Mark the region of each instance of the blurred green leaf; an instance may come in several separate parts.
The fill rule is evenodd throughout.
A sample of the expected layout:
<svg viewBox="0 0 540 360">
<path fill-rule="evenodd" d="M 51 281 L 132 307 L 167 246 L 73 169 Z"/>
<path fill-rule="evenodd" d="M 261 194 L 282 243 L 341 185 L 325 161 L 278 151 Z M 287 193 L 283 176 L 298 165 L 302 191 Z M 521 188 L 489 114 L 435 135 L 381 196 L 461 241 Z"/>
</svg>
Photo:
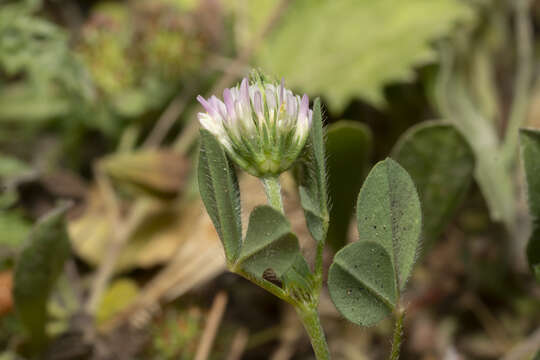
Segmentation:
<svg viewBox="0 0 540 360">
<path fill-rule="evenodd" d="M 494 124 L 496 119 L 488 118 L 483 112 L 484 108 L 476 103 L 473 89 L 476 84 L 471 84 L 470 74 L 478 74 L 479 70 L 469 65 L 470 52 L 476 51 L 475 45 L 471 45 L 462 54 L 449 44 L 445 42 L 441 49 L 441 63 L 439 72 L 437 77 L 434 95 L 436 106 L 446 120 L 454 124 L 469 143 L 474 153 L 476 161 L 474 175 L 486 202 L 492 220 L 502 222 L 510 233 L 515 233 L 516 199 L 513 175 L 504 159 L 501 149 L 500 135 L 497 128 Z"/>
<path fill-rule="evenodd" d="M 120 118 L 138 121 L 151 111 L 160 111 L 183 86 L 186 82 L 194 80 L 190 77 L 192 70 L 199 70 L 200 60 L 207 37 L 202 34 L 205 27 L 194 21 L 193 7 L 199 2 L 191 0 L 156 0 L 138 2 L 132 6 L 114 2 L 102 2 L 93 8 L 76 50 L 92 77 L 101 100 L 110 106 L 109 110 Z"/>
<path fill-rule="evenodd" d="M 533 129 L 522 129 L 520 132 L 522 155 L 525 169 L 528 188 L 528 199 L 530 211 L 533 223 L 533 232 L 530 238 L 527 248 L 527 257 L 532 270 L 537 280 L 540 282 L 540 131 Z"/>
<path fill-rule="evenodd" d="M 4 247 L 11 249 L 15 249 L 19 247 L 27 237 L 31 228 L 31 224 L 17 212 L 13 210 L 9 211 L 4 211 L 0 212 L 0 250 Z"/>
<path fill-rule="evenodd" d="M 346 244 L 348 232 L 356 197 L 367 172 L 369 160 L 371 154 L 372 138 L 370 130 L 364 125 L 357 122 L 343 120 L 329 126 L 326 138 L 326 143 L 328 158 L 329 188 L 329 196 L 331 200 L 330 223 L 328 231 L 328 242 L 336 252 Z"/>
<path fill-rule="evenodd" d="M 298 0 L 290 3 L 283 18 L 260 50 L 257 57 L 258 64 L 268 71 L 286 78 L 288 83 L 309 93 L 324 95 L 332 111 L 341 112 L 353 97 L 360 97 L 378 106 L 384 104 L 383 86 L 391 82 L 412 80 L 414 76 L 413 67 L 435 61 L 437 56 L 430 42 L 448 34 L 459 21 L 469 21 L 473 14 L 471 8 L 464 2 L 456 0 Z M 259 11 L 258 7 L 251 7 L 251 11 Z"/>
<path fill-rule="evenodd" d="M 70 105 L 66 98 L 58 97 L 54 96 L 54 91 L 49 92 L 45 91 L 37 93 L 36 90 L 26 85 L 19 86 L 13 85 L 0 91 L 0 122 L 15 124 L 19 126 L 35 126 L 44 124 L 49 119 L 59 116 L 65 115 L 68 111 Z"/>
<path fill-rule="evenodd" d="M 16 360 L 19 358 L 17 354 L 14 352 L 8 350 L 1 353 L 0 354 L 0 360 Z"/>
<path fill-rule="evenodd" d="M 388 253 L 380 244 L 370 241 L 360 241 L 348 245 L 339 251 L 335 256 L 329 271 L 328 284 L 331 299 L 340 313 L 350 321 L 359 325 L 368 326 L 375 324 L 390 314 L 395 309 L 397 298 L 397 291 L 392 262 Z"/>
<path fill-rule="evenodd" d="M 13 296 L 17 313 L 30 335 L 30 342 L 37 347 L 42 346 L 46 340 L 45 329 L 47 318 L 47 301 L 56 281 L 62 270 L 65 262 L 70 254 L 70 245 L 64 221 L 66 206 L 61 206 L 47 215 L 35 225 L 28 239 L 28 244 L 21 253 L 15 268 Z"/>
<path fill-rule="evenodd" d="M 419 198 L 412 180 L 406 171 L 396 162 L 389 158 L 376 164 L 367 177 L 358 196 L 357 209 L 357 223 L 360 241 L 374 241 L 381 245 L 389 253 L 396 278 L 397 290 L 403 289 L 411 272 L 416 259 L 422 226 L 422 216 Z"/>
<path fill-rule="evenodd" d="M 261 32 L 270 19 L 274 8 L 279 4 L 279 1 L 273 0 L 257 0 L 256 2 L 252 1 L 242 2 L 228 1 L 223 3 L 226 9 L 236 15 L 235 21 L 238 27 L 235 35 L 240 46 L 245 47 L 250 46 L 251 42 L 256 40 L 256 36 Z"/>
<path fill-rule="evenodd" d="M 299 254 L 299 246 L 297 238 L 291 231 L 290 224 L 283 214 L 277 210 L 269 206 L 263 205 L 255 208 L 251 213 L 247 232 L 236 266 L 240 267 L 246 271 L 258 277 L 262 277 L 263 272 L 268 269 L 272 269 L 278 277 L 281 277 L 291 266 Z"/>
<path fill-rule="evenodd" d="M 392 157 L 404 167 L 412 178 L 418 190 L 422 205 L 422 210 L 425 215 L 423 225 L 423 244 L 425 250 L 436 241 L 447 224 L 452 218 L 463 199 L 472 179 L 475 164 L 474 155 L 470 146 L 461 134 L 453 125 L 436 122 L 426 122 L 413 127 L 404 134 L 393 149 Z"/>
<path fill-rule="evenodd" d="M 18 200 L 18 194 L 14 188 L 10 186 L 10 188 L 6 187 L 6 189 L 2 192 L 0 192 L 0 211 L 7 209 L 15 204 Z"/>
<path fill-rule="evenodd" d="M 73 317 L 73 316 L 81 311 L 82 304 L 81 304 L 78 292 L 77 293 L 79 284 L 73 283 L 65 272 L 60 274 L 56 281 L 54 289 L 54 296 L 51 296 L 47 304 L 47 310 L 48 320 L 46 326 L 46 333 L 49 338 L 54 338 L 63 334 L 69 331 Z"/>
<path fill-rule="evenodd" d="M 7 6 L 0 9 L 0 70 L 9 77 L 15 79 L 0 89 L 0 121 L 8 121 L 20 125 L 20 121 L 37 122 L 49 119 L 61 115 L 65 115 L 71 108 L 72 104 L 71 100 L 78 96 L 79 102 L 84 97 L 89 96 L 89 85 L 84 70 L 72 54 L 69 47 L 68 34 L 55 24 L 39 18 L 15 6 Z"/>
<path fill-rule="evenodd" d="M 235 172 L 220 144 L 214 136 L 206 130 L 201 130 L 201 146 L 199 159 L 198 176 L 198 181 L 200 194 L 207 211 L 211 218 L 224 247 L 227 260 L 230 264 L 234 263 L 238 256 L 242 244 L 241 211 L 240 197 L 238 184 Z"/>
<path fill-rule="evenodd" d="M 20 176 L 25 174 L 31 171 L 31 167 L 25 163 L 12 156 L 0 153 L 0 178 L 11 178 Z"/>
<path fill-rule="evenodd" d="M 325 153 L 324 134 L 322 119 L 322 113 L 320 99 L 316 98 L 314 103 L 313 110 L 313 116 L 310 136 L 306 145 L 307 151 L 307 160 L 302 162 L 301 166 L 300 193 L 301 204 L 304 210 L 305 215 L 308 228 L 313 238 L 318 242 L 325 241 L 328 228 L 329 216 L 328 204 L 327 183 L 326 157 Z"/>
<path fill-rule="evenodd" d="M 97 311 L 96 318 L 98 325 L 102 325 L 112 318 L 116 314 L 129 306 L 133 301 L 139 292 L 139 288 L 136 282 L 128 278 L 115 279 L 104 294 L 101 302 Z"/>
</svg>

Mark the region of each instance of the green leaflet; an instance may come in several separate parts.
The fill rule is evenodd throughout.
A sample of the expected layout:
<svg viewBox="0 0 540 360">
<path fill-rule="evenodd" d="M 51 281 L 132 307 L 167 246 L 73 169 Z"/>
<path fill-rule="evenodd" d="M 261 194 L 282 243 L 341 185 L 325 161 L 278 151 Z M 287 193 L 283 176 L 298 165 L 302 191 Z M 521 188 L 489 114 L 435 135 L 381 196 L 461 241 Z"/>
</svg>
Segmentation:
<svg viewBox="0 0 540 360">
<path fill-rule="evenodd" d="M 533 232 L 530 238 L 527 248 L 527 256 L 529 264 L 538 282 L 540 282 L 540 131 L 531 129 L 522 129 L 520 132 L 522 155 L 526 176 L 528 188 L 528 199 L 530 211 L 533 223 Z"/>
<path fill-rule="evenodd" d="M 339 312 L 350 321 L 359 325 L 367 326 L 375 324 L 387 316 L 394 310 L 397 300 L 397 291 L 391 259 L 385 249 L 377 243 L 370 241 L 360 241 L 348 245 L 339 251 L 335 256 L 334 261 L 329 270 L 328 285 L 331 298 Z"/>
<path fill-rule="evenodd" d="M 328 158 L 329 188 L 329 194 L 332 204 L 330 212 L 330 223 L 328 231 L 328 242 L 336 252 L 346 244 L 349 226 L 355 204 L 355 199 L 367 172 L 372 145 L 372 136 L 370 130 L 364 125 L 357 122 L 343 120 L 329 126 L 326 138 L 326 143 Z"/>
<path fill-rule="evenodd" d="M 410 274 L 416 258 L 421 230 L 421 211 L 420 202 L 413 181 L 404 169 L 398 163 L 388 158 L 375 165 L 366 179 L 358 196 L 357 209 L 357 223 L 360 241 L 375 241 L 387 251 L 390 256 L 395 275 L 395 280 L 399 290 L 403 289 Z"/>
<path fill-rule="evenodd" d="M 201 130 L 201 146 L 198 171 L 198 181 L 201 198 L 223 244 L 227 261 L 230 264 L 234 263 L 237 258 L 240 251 L 242 239 L 240 198 L 238 184 L 234 170 L 220 144 L 214 136 L 206 130 Z"/>
<path fill-rule="evenodd" d="M 247 233 L 236 266 L 258 277 L 262 277 L 263 272 L 268 269 L 272 269 L 279 278 L 289 269 L 300 253 L 298 241 L 295 235 L 291 232 L 291 228 L 288 221 L 282 213 L 270 206 L 263 205 L 256 208 L 251 212 Z"/>
<path fill-rule="evenodd" d="M 308 228 L 313 238 L 318 242 L 325 241 L 327 232 L 329 219 L 327 186 L 326 163 L 320 98 L 314 100 L 312 125 L 307 146 L 308 158 L 302 170 L 302 174 L 300 190 L 300 199 L 305 215 Z"/>
<path fill-rule="evenodd" d="M 418 189 L 422 205 L 423 213 L 430 215 L 424 217 L 423 232 L 424 249 L 429 248 L 437 239 L 455 213 L 471 183 L 475 162 L 474 155 L 470 146 L 458 130 L 452 125 L 439 122 L 426 122 L 410 128 L 400 139 L 392 151 L 393 158 L 408 171 Z"/>
<path fill-rule="evenodd" d="M 38 348 L 46 342 L 45 325 L 47 318 L 47 302 L 50 294 L 63 268 L 64 263 L 70 255 L 70 244 L 63 217 L 67 206 L 61 206 L 47 215 L 35 225 L 28 239 L 28 243 L 20 255 L 15 268 L 13 295 L 17 314 L 29 333 L 31 342 Z"/>
<path fill-rule="evenodd" d="M 414 76 L 413 67 L 436 60 L 437 56 L 432 45 L 433 40 L 447 35 L 458 21 L 472 21 L 473 10 L 464 2 L 456 0 L 297 0 L 289 4 L 282 19 L 257 54 L 258 66 L 270 72 L 285 77 L 292 87 L 303 89 L 306 93 L 323 94 L 333 112 L 341 112 L 352 97 L 360 97 L 380 107 L 384 103 L 383 86 L 391 82 L 410 81 Z M 258 11 L 259 7 L 251 6 L 248 11 Z"/>
</svg>

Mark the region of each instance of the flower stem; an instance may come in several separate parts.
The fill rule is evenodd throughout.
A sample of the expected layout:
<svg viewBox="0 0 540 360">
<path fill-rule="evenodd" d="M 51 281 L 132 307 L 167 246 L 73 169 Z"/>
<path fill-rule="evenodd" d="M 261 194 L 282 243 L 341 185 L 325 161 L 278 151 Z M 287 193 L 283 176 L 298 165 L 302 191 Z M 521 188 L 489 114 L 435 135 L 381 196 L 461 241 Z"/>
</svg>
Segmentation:
<svg viewBox="0 0 540 360">
<path fill-rule="evenodd" d="M 261 180 L 264 186 L 265 192 L 270 205 L 284 214 L 284 210 L 281 193 L 281 187 L 278 176 L 275 177 L 271 177 L 263 178 Z"/>
<path fill-rule="evenodd" d="M 297 312 L 300 317 L 306 331 L 309 337 L 317 360 L 330 360 L 330 355 L 324 332 L 321 325 L 318 313 L 316 308 L 312 307 L 305 308 L 303 307 L 296 307 Z"/>
<path fill-rule="evenodd" d="M 390 360 L 398 360 L 400 356 L 400 352 L 401 348 L 403 332 L 403 322 L 405 314 L 405 311 L 401 309 L 398 309 L 395 316 L 395 323 L 393 339 L 392 348 L 391 353 Z"/>
<path fill-rule="evenodd" d="M 309 337 L 317 360 L 330 360 L 330 355 L 324 332 L 321 325 L 317 308 L 318 301 L 308 305 L 299 302 L 295 299 L 283 293 L 281 288 L 272 286 L 268 287 L 268 284 L 257 282 L 257 279 L 251 279 L 244 274 L 240 274 L 277 296 L 293 305 L 299 315 Z M 279 182 L 279 177 L 274 177 L 261 178 L 268 201 L 271 206 L 283 213 L 284 210 L 281 193 L 281 186 Z M 317 265 L 317 293 L 322 286 L 322 248 L 323 244 L 318 246 Z"/>
<path fill-rule="evenodd" d="M 317 250 L 315 260 L 314 276 L 316 281 L 315 295 L 317 302 L 320 296 L 320 292 L 323 286 L 323 258 L 324 242 L 320 241 L 317 245 Z"/>
</svg>

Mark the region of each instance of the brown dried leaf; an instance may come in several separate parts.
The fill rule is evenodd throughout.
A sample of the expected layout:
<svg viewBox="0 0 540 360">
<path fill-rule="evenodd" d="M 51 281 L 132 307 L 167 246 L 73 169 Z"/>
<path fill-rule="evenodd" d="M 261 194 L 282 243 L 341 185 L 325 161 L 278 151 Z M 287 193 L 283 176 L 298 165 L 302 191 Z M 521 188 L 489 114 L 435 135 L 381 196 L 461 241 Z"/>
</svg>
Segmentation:
<svg viewBox="0 0 540 360">
<path fill-rule="evenodd" d="M 174 205 L 167 203 L 155 201 L 144 220 L 134 231 L 118 260 L 116 271 L 122 271 L 139 267 L 151 267 L 168 261 L 173 255 L 182 240 L 181 232 L 184 227 L 181 220 L 191 215 L 183 212 Z M 110 212 L 100 192 L 96 189 L 92 189 L 87 195 L 86 208 L 82 216 L 69 222 L 68 228 L 74 251 L 85 261 L 95 266 L 100 264 L 113 239 L 113 218 L 109 216 Z"/>
<path fill-rule="evenodd" d="M 174 196 L 184 187 L 189 169 L 189 161 L 184 157 L 171 151 L 163 150 L 145 150 L 141 151 L 116 154 L 109 156 L 102 160 L 100 164 L 105 172 L 115 179 L 122 183 L 132 185 L 147 192 L 157 195 Z"/>
</svg>

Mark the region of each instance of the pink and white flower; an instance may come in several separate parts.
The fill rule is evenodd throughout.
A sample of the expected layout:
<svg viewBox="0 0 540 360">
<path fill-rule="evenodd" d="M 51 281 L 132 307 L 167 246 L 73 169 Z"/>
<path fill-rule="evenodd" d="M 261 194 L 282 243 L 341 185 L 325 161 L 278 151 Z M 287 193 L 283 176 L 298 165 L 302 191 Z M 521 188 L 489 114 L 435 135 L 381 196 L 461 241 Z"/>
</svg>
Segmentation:
<svg viewBox="0 0 540 360">
<path fill-rule="evenodd" d="M 220 142 L 234 161 L 247 172 L 258 177 L 275 176 L 290 168 L 299 155 L 305 144 L 310 130 L 313 112 L 309 107 L 309 98 L 305 93 L 302 97 L 293 94 L 291 90 L 285 88 L 283 81 L 279 83 L 264 81 L 260 75 L 256 74 L 254 80 L 243 79 L 241 83 L 235 87 L 223 90 L 223 101 L 215 96 L 206 99 L 199 95 L 197 99 L 207 111 L 197 114 L 202 127 L 212 133 Z"/>
</svg>

